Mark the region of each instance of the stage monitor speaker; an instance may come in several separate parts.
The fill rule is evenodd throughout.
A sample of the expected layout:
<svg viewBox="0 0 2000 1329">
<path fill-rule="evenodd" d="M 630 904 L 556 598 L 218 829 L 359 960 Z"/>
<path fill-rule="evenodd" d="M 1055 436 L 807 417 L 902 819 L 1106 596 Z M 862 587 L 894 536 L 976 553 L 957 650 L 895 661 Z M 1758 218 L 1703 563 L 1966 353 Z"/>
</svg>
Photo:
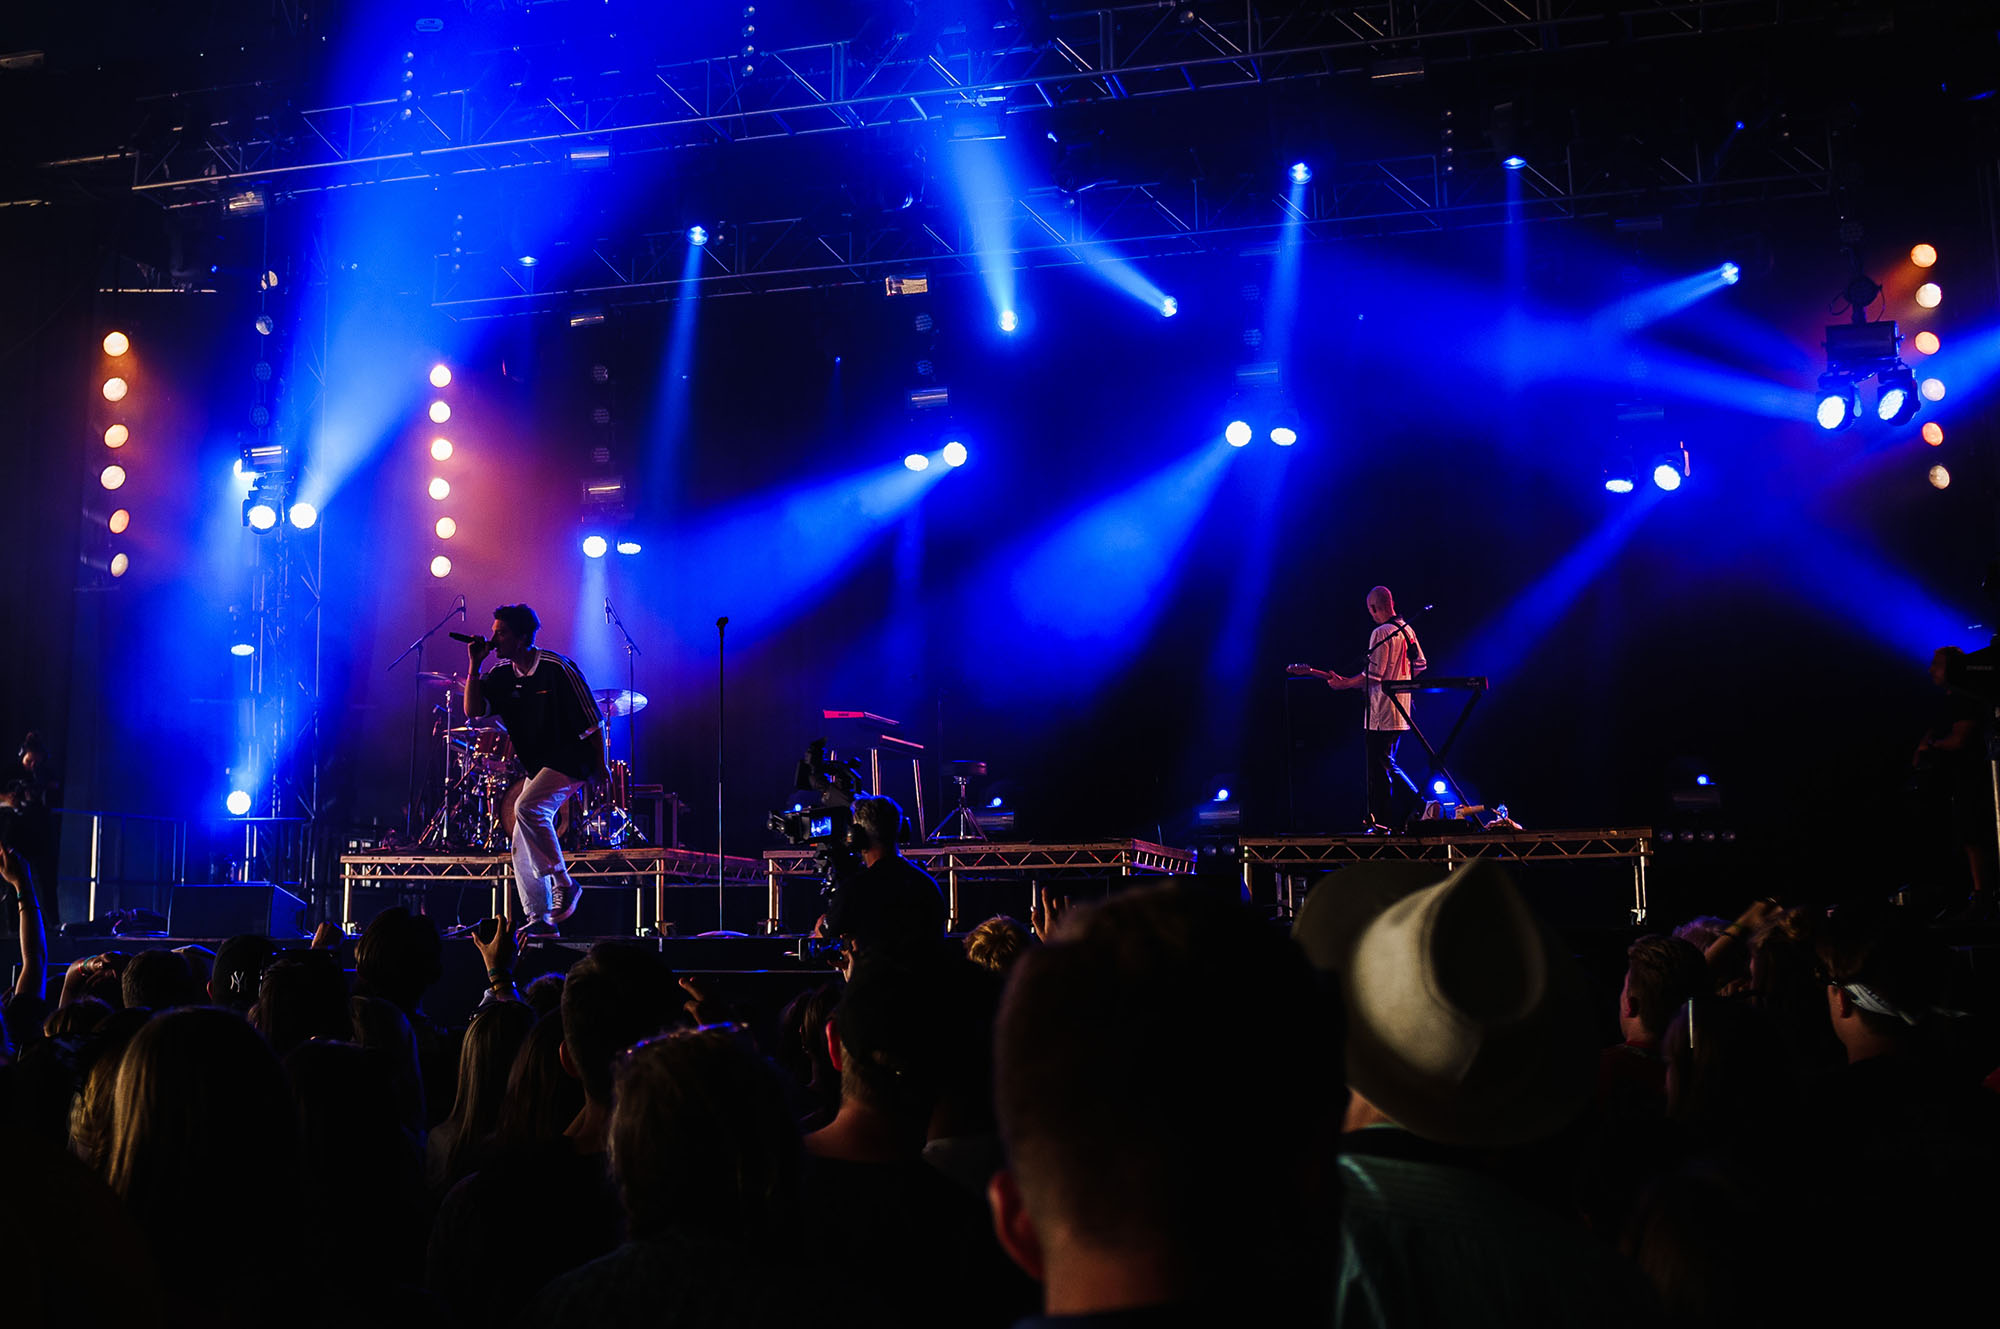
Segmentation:
<svg viewBox="0 0 2000 1329">
<path fill-rule="evenodd" d="M 282 888 L 268 883 L 233 883 L 208 885 L 184 884 L 172 888 L 169 911 L 169 935 L 178 938 L 224 939 L 245 934 L 264 935 L 284 940 L 305 937 L 305 903 Z"/>
</svg>

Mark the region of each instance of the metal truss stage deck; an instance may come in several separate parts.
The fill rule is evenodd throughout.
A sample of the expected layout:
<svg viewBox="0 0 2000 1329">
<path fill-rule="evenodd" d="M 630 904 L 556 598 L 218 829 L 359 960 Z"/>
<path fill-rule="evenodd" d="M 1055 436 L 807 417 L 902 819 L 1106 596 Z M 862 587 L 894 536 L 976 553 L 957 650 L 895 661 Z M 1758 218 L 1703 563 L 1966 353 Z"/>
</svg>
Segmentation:
<svg viewBox="0 0 2000 1329">
<path fill-rule="evenodd" d="M 1273 868 L 1280 906 L 1295 910 L 1300 894 L 1296 887 L 1306 876 L 1356 863 L 1379 861 L 1423 861 L 1454 866 L 1480 856 L 1516 862 L 1630 860 L 1633 872 L 1632 923 L 1644 923 L 1648 910 L 1646 872 L 1653 850 L 1651 828 L 1565 829 L 1457 834 L 1374 835 L 1354 834 L 1319 837 L 1244 837 L 1238 841 L 1245 891 L 1251 890 L 1256 867 Z"/>
<path fill-rule="evenodd" d="M 762 861 L 677 848 L 634 847 L 572 851 L 564 854 L 572 878 L 585 889 L 626 889 L 634 891 L 634 933 L 645 936 L 666 914 L 666 892 L 672 888 L 757 887 L 767 882 Z M 407 850 L 383 850 L 344 855 L 340 859 L 341 897 L 340 923 L 345 931 L 352 923 L 352 895 L 355 889 L 398 889 L 483 886 L 489 890 L 491 913 L 501 913 L 502 892 L 513 887 L 512 857 L 503 854 L 429 853 Z M 652 901 L 652 923 L 645 917 L 648 898 Z"/>
<path fill-rule="evenodd" d="M 965 841 L 908 847 L 904 853 L 944 883 L 949 907 L 949 929 L 961 928 L 960 887 L 962 881 L 1025 876 L 1031 879 L 1116 875 L 1124 877 L 1185 874 L 1195 872 L 1195 852 L 1134 839 L 1095 842 L 1050 844 Z M 765 852 L 772 932 L 779 931 L 780 886 L 783 878 L 819 876 L 815 852 L 801 849 L 773 849 Z"/>
</svg>

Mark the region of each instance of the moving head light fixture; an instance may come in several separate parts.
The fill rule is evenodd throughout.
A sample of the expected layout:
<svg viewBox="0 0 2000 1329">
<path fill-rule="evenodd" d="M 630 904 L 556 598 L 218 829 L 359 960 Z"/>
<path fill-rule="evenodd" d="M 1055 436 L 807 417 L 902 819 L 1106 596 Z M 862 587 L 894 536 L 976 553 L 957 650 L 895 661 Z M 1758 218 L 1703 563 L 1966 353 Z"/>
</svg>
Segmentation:
<svg viewBox="0 0 2000 1329">
<path fill-rule="evenodd" d="M 1824 345 L 1828 367 L 1818 380 L 1815 419 L 1821 429 L 1831 432 L 1847 428 L 1861 416 L 1857 387 L 1872 377 L 1877 380 L 1876 418 L 1892 426 L 1907 424 L 1922 406 L 1912 371 L 1900 359 L 1901 334 L 1895 319 L 1868 320 L 1868 311 L 1883 289 L 1862 271 L 1857 254 L 1853 274 L 1841 296 L 1851 315 L 1847 323 L 1826 325 Z"/>
</svg>

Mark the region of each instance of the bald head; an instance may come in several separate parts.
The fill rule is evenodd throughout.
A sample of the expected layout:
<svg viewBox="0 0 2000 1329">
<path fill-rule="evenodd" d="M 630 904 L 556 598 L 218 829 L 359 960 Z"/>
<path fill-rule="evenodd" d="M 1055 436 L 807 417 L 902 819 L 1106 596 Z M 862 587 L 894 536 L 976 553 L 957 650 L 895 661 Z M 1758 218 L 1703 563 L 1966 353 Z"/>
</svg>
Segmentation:
<svg viewBox="0 0 2000 1329">
<path fill-rule="evenodd" d="M 1367 596 L 1366 606 L 1370 614 L 1378 624 L 1395 617 L 1395 606 L 1392 592 L 1385 586 L 1378 585 L 1371 589 Z"/>
</svg>

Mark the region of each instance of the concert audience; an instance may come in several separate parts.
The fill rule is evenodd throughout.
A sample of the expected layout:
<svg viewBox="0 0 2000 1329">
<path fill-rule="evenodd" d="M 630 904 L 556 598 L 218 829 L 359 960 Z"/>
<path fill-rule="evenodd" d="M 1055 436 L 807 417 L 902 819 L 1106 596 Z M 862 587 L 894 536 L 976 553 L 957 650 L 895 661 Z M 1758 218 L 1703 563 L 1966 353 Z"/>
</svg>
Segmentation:
<svg viewBox="0 0 2000 1329">
<path fill-rule="evenodd" d="M 627 1239 L 618 1249 L 552 1282 L 525 1321 L 552 1329 L 595 1329 L 600 1325 L 785 1326 L 828 1321 L 816 1295 L 809 1295 L 799 1228 L 800 1141 L 777 1076 L 736 1029 L 717 1027 L 660 1036 L 643 1041 L 619 1058 L 609 1133 L 611 1166 L 626 1219 Z"/>
<path fill-rule="evenodd" d="M 476 1012 L 461 1042 L 457 1092 L 450 1114 L 428 1134 L 426 1182 L 440 1196 L 476 1167 L 479 1150 L 498 1125 L 509 1077 L 517 1058 L 538 1020 L 534 1011 L 522 1002 L 493 1002 Z"/>
<path fill-rule="evenodd" d="M 182 953 L 99 956 L 72 966 L 56 1010 L 30 1003 L 41 969 L 8 994 L 11 1059 L 0 1059 L 0 1184 L 26 1200 L 0 1216 L 0 1262 L 26 1251 L 52 1271 L 71 1268 L 47 1224 L 102 1265 L 103 1308 L 176 1326 L 369 1321 L 433 1329 L 658 1322 L 674 1326 L 1183 1324 L 1728 1325 L 1929 1319 L 1976 1301 L 1999 1233 L 1986 1197 L 2000 1179 L 2000 1098 L 1979 1082 L 1996 1060 L 1967 963 L 1885 908 L 1804 909 L 1761 900 L 1735 918 L 1632 941 L 1615 1009 L 1623 1041 L 1606 1051 L 1594 1030 L 1614 1009 L 1497 866 L 1480 859 L 1445 878 L 1409 865 L 1358 865 L 1309 898 L 1290 939 L 1228 895 L 1174 886 L 1134 889 L 1037 925 L 1041 939 L 999 966 L 942 942 L 864 948 L 847 981 L 806 989 L 785 1010 L 771 1061 L 740 1026 L 675 1029 L 704 1015 L 652 945 L 605 943 L 529 995 L 560 994 L 547 1019 L 514 995 L 512 938 L 482 946 L 494 992 L 457 1045 L 457 1073 L 426 1112 L 417 1052 L 421 999 L 440 969 L 433 924 L 405 912 L 364 936 L 355 988 L 326 948 L 272 954 L 265 938 L 225 942 L 205 983 Z M 48 1318 L 48 1297 L 22 1284 L 8 1306 Z M 308 1291 L 300 1276 L 332 1256 L 336 1281 Z M 1740 965 L 1740 993 L 1715 990 Z"/>
<path fill-rule="evenodd" d="M 560 1056 L 563 1069 L 582 1083 L 585 1104 L 560 1138 L 528 1142 L 496 1157 L 452 1189 L 442 1203 L 429 1243 L 428 1284 L 463 1324 L 481 1326 L 506 1323 L 553 1278 L 613 1250 L 623 1238 L 623 1217 L 611 1179 L 607 1157 L 615 1062 L 622 1051 L 674 1024 L 684 996 L 658 950 L 638 942 L 597 943 L 568 973 L 562 995 Z"/>
<path fill-rule="evenodd" d="M 1138 889 L 1072 915 L 1015 968 L 1003 1001 L 996 1036 L 997 1107 L 1010 1162 L 988 1189 L 996 1229 L 1009 1255 L 1042 1284 L 1044 1315 L 1034 1324 L 1270 1324 L 1323 1322 L 1323 1262 L 1334 1205 L 1329 1157 L 1339 1109 L 1339 1036 L 1331 1005 L 1294 946 L 1232 899 L 1180 887 Z"/>
<path fill-rule="evenodd" d="M 1664 1108 L 1666 1067 L 1659 1048 L 1668 1023 L 1685 1002 L 1713 991 L 1713 977 L 1699 948 L 1677 936 L 1647 935 L 1636 940 L 1627 948 L 1628 967 L 1619 997 L 1618 1020 L 1623 1042 L 1605 1050 L 1599 1060 L 1597 1099 L 1603 1105 L 1614 1099 L 1639 1100 L 1642 1107 Z"/>
<path fill-rule="evenodd" d="M 840 1076 L 831 1056 L 828 1028 L 842 991 L 840 983 L 828 982 L 802 992 L 784 1007 L 779 1016 L 780 1041 L 773 1059 L 788 1076 L 795 1095 L 795 1118 L 801 1133 L 812 1133 L 832 1121 L 840 1106 Z"/>
<path fill-rule="evenodd" d="M 807 1226 L 821 1259 L 840 1271 L 851 1311 L 871 1324 L 924 1325 L 935 1323 L 941 1306 L 951 1306 L 958 1324 L 1004 1325 L 1032 1306 L 1032 1292 L 1007 1265 L 981 1202 L 924 1161 L 925 1144 L 940 1096 L 969 1036 L 952 995 L 952 967 L 968 963 L 947 948 L 863 951 L 832 1018 L 827 1043 L 841 1081 L 841 1105 L 831 1123 L 805 1137 Z"/>
<path fill-rule="evenodd" d="M 263 936 L 244 935 L 228 939 L 218 948 L 208 985 L 209 998 L 213 1004 L 234 1009 L 246 1015 L 255 1004 L 263 972 L 271 961 L 274 949 L 271 939 Z"/>
<path fill-rule="evenodd" d="M 560 1139 L 585 1106 L 582 1082 L 565 1070 L 561 1058 L 563 1027 L 559 1012 L 538 1019 L 516 1056 L 507 1080 L 503 1099 L 491 1137 L 481 1145 L 481 1156 L 500 1155 Z"/>
<path fill-rule="evenodd" d="M 967 957 L 983 968 L 1004 976 L 1027 950 L 1035 944 L 1034 936 L 1025 925 L 1007 915 L 996 915 L 979 924 L 966 934 L 963 945 Z"/>
<path fill-rule="evenodd" d="M 358 1255 L 345 1270 L 343 1294 L 392 1318 L 421 1284 L 429 1209 L 424 1188 L 422 1139 L 407 1117 L 408 1095 L 398 1081 L 406 1074 L 392 1053 L 332 1040 L 312 1040 L 284 1058 L 301 1143 L 303 1203 L 306 1227 L 298 1236 L 327 1249 L 344 1248 Z"/>
<path fill-rule="evenodd" d="M 151 1248 L 165 1294 L 168 1322 L 247 1325 L 268 1323 L 273 1306 L 288 1300 L 290 1273 L 305 1214 L 299 1134 L 284 1073 L 270 1050 L 239 1014 L 214 1008 L 189 1008 L 153 1016 L 134 1036 L 119 1065 L 104 1174 Z M 236 1215 L 223 1241 L 196 1215 L 219 1211 Z"/>
<path fill-rule="evenodd" d="M 367 926 L 354 949 L 354 989 L 357 994 L 382 998 L 394 1004 L 408 1020 L 415 1043 L 425 1094 L 426 1126 L 434 1126 L 444 1118 L 454 1097 L 458 1051 L 448 1032 L 423 1012 L 423 995 L 443 977 L 442 944 L 435 920 L 397 905 L 381 912 Z"/>
<path fill-rule="evenodd" d="M 354 1035 L 347 979 L 336 958 L 325 950 L 309 949 L 282 953 L 263 972 L 250 1020 L 279 1057 L 315 1037 L 346 1041 Z"/>
<path fill-rule="evenodd" d="M 1346 1199 L 1334 1286 L 1336 1322 L 1345 1325 L 1644 1325 L 1659 1317 L 1653 1296 L 1629 1266 L 1570 1214 L 1554 1211 L 1526 1179 L 1545 1168 L 1549 1142 L 1577 1122 L 1591 1098 L 1596 1058 L 1583 972 L 1492 860 L 1476 859 L 1441 883 L 1411 891 L 1406 874 L 1343 870 L 1340 890 L 1315 892 L 1301 912 L 1295 932 L 1315 962 L 1338 975 L 1347 1016 L 1346 1069 L 1350 1096 L 1339 1158 Z"/>
<path fill-rule="evenodd" d="M 147 949 L 132 957 L 121 977 L 123 1005 L 160 1011 L 181 1006 L 206 1004 L 205 982 L 198 980 L 186 957 L 178 951 L 163 949 Z"/>
</svg>

